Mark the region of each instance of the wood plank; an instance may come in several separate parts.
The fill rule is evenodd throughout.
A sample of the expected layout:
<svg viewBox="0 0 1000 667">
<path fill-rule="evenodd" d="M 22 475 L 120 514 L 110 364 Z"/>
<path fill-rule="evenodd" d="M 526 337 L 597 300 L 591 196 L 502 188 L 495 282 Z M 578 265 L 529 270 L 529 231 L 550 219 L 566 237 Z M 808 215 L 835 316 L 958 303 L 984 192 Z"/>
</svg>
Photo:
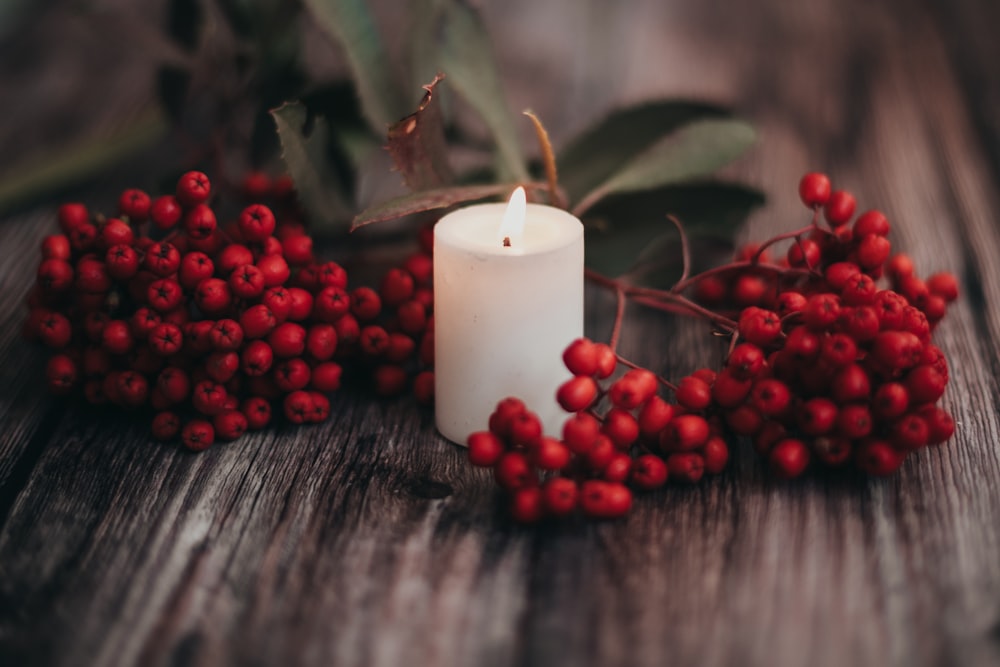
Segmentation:
<svg viewBox="0 0 1000 667">
<path fill-rule="evenodd" d="M 795 195 L 796 180 L 806 169 L 824 167 L 865 206 L 882 206 L 894 221 L 894 242 L 913 255 L 924 272 L 952 268 L 964 277 L 967 290 L 935 337 L 951 361 L 953 382 L 945 401 L 961 424 L 952 443 L 913 456 L 893 479 L 872 481 L 853 474 L 815 475 L 786 485 L 773 481 L 745 447 L 725 474 L 695 487 L 671 487 L 643 498 L 627 521 L 519 528 L 506 519 L 488 474 L 468 467 L 463 452 L 436 437 L 430 417 L 407 402 L 383 403 L 341 394 L 328 424 L 306 428 L 278 428 L 196 455 L 146 441 L 144 425 L 49 402 L 35 383 L 39 359 L 16 341 L 19 300 L 28 286 L 43 213 L 0 225 L 0 313 L 0 501 L 7 492 L 10 510 L 0 532 L 0 664 L 608 665 L 995 664 L 1000 660 L 1000 489 L 1000 420 L 996 406 L 1000 315 L 1000 237 L 992 213 L 1000 203 L 991 164 L 995 144 L 970 110 L 975 103 L 953 56 L 956 42 L 928 10 L 822 2 L 735 9 L 728 3 L 649 3 L 614 15 L 622 49 L 598 72 L 574 71 L 574 82 L 588 82 L 597 107 L 644 93 L 678 89 L 733 102 L 761 128 L 762 144 L 732 174 L 763 186 L 773 197 L 744 233 L 750 238 L 781 231 L 806 218 Z M 674 378 L 719 358 L 720 348 L 702 325 L 631 310 L 622 351 Z M 599 337 L 606 333 L 610 301 L 592 292 L 588 330 Z M 574 99 L 550 106 L 570 127 L 595 110 L 575 110 Z M 505 63 L 525 82 L 532 58 L 509 52 Z M 507 20 L 515 26 L 531 3 L 513 2 Z M 628 75 L 606 88 L 597 84 L 624 67 Z M 560 85 L 556 66 L 536 86 Z M 607 15 L 593 3 L 583 24 Z"/>
</svg>

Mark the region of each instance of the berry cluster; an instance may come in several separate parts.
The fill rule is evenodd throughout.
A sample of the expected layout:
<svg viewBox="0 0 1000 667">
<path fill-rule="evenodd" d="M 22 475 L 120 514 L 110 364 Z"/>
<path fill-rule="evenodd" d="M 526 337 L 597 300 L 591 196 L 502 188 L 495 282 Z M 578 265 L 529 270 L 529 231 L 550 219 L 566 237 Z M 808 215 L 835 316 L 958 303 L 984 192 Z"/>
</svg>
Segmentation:
<svg viewBox="0 0 1000 667">
<path fill-rule="evenodd" d="M 887 475 L 898 469 L 909 452 L 947 440 L 954 432 L 953 419 L 938 404 L 950 376 L 942 351 L 930 342 L 931 333 L 959 293 L 956 278 L 947 272 L 923 280 L 916 275 L 912 261 L 904 254 L 891 255 L 890 225 L 885 215 L 875 209 L 855 216 L 855 198 L 847 191 L 833 191 L 826 175 L 813 173 L 802 178 L 799 189 L 802 201 L 815 212 L 813 224 L 803 233 L 796 233 L 783 259 L 770 263 L 766 245 L 745 247 L 739 256 L 748 266 L 714 274 L 698 282 L 698 293 L 720 293 L 716 286 L 726 283 L 732 299 L 741 306 L 729 355 L 711 383 L 711 403 L 707 408 L 721 414 L 734 434 L 749 437 L 778 477 L 798 477 L 813 459 L 830 467 L 850 462 L 872 475 Z M 890 286 L 881 289 L 877 281 L 885 275 Z M 717 284 L 705 291 L 704 281 Z M 820 211 L 827 225 L 818 223 Z"/>
<path fill-rule="evenodd" d="M 709 419 L 684 406 L 670 404 L 658 394 L 660 384 L 671 386 L 647 369 L 638 368 L 618 357 L 609 345 L 579 338 L 566 349 L 562 358 L 573 377 L 558 388 L 556 397 L 562 408 L 572 415 L 564 422 L 561 439 L 543 436 L 540 419 L 515 397 L 502 400 L 489 420 L 489 430 L 470 435 L 468 457 L 474 465 L 492 467 L 498 484 L 512 494 L 512 514 L 520 522 L 534 522 L 546 516 L 563 517 L 580 510 L 586 517 L 613 518 L 626 514 L 632 505 L 632 489 L 649 491 L 662 487 L 670 479 L 683 482 L 698 482 L 706 472 L 713 474 L 723 471 L 730 453 L 722 434 L 722 421 Z M 620 365 L 628 369 L 611 382 Z"/>
<path fill-rule="evenodd" d="M 670 290 L 653 290 L 590 273 L 591 280 L 616 291 L 620 305 L 610 346 L 581 339 L 568 346 L 563 358 L 574 377 L 559 388 L 556 399 L 572 416 L 566 421 L 561 440 L 543 437 L 539 421 L 516 397 L 503 400 L 490 420 L 489 430 L 471 435 L 468 455 L 474 465 L 493 467 L 498 484 L 512 494 L 512 515 L 523 522 L 570 514 L 577 508 L 590 517 L 616 517 L 627 513 L 632 500 L 631 489 L 654 489 L 671 479 L 692 482 L 724 468 L 730 455 L 726 437 L 748 437 L 779 479 L 800 476 L 812 462 L 835 467 L 849 462 L 870 475 L 888 475 L 898 469 L 909 452 L 948 440 L 956 428 L 950 415 L 938 405 L 950 377 L 942 351 L 930 342 L 931 334 L 959 293 L 955 276 L 943 272 L 921 280 L 906 254 L 892 255 L 887 216 L 873 209 L 855 217 L 855 198 L 847 191 L 833 191 L 825 174 L 807 174 L 800 183 L 800 197 L 814 215 L 810 226 L 741 248 L 733 262 L 684 278 Z M 703 317 L 728 335 L 730 344 L 721 370 L 702 368 L 674 385 L 614 354 L 626 297 L 653 308 Z M 792 241 L 783 257 L 773 262 L 768 255 L 772 245 Z M 620 363 L 631 368 L 605 389 L 597 382 L 611 377 Z M 658 384 L 671 388 L 673 404 L 658 396 Z M 683 295 L 690 290 L 695 302 Z"/>
<path fill-rule="evenodd" d="M 174 194 L 151 199 L 143 190 L 125 190 L 119 200 L 119 217 L 105 218 L 74 202 L 60 207 L 58 218 L 62 233 L 44 238 L 36 286 L 29 296 L 25 335 L 53 350 L 46 371 L 50 390 L 65 395 L 78 388 L 92 405 L 110 404 L 127 409 L 151 408 L 153 437 L 166 441 L 179 436 L 188 448 L 201 451 L 217 440 L 233 440 L 270 422 L 273 404 L 293 423 L 324 421 L 331 411 L 327 395 L 341 385 L 343 341 L 359 340 L 357 322 L 348 316 L 352 305 L 346 270 L 334 262 L 317 263 L 312 240 L 298 222 L 276 218 L 272 208 L 261 204 L 246 205 L 231 224 L 221 227 L 209 202 L 213 190 L 205 173 L 189 172 L 180 177 Z M 290 181 L 252 174 L 243 183 L 246 194 L 288 202 L 292 194 Z"/>
<path fill-rule="evenodd" d="M 390 269 L 383 276 L 378 290 L 363 286 L 350 292 L 350 312 L 343 317 L 344 332 L 351 331 L 341 338 L 357 350 L 352 356 L 362 370 L 360 374 L 370 379 L 377 394 L 384 397 L 396 396 L 410 388 L 420 405 L 432 405 L 434 397 L 434 380 L 433 367 L 434 355 L 433 322 L 432 256 L 433 238 L 432 227 L 421 229 L 419 249 L 404 260 L 401 265 Z"/>
</svg>

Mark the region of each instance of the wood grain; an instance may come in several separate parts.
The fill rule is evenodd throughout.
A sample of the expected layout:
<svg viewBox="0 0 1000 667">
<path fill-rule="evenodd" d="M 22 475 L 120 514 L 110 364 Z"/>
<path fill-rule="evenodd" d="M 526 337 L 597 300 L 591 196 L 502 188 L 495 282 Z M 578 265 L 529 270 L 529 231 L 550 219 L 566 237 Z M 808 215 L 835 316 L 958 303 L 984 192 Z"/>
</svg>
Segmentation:
<svg viewBox="0 0 1000 667">
<path fill-rule="evenodd" d="M 772 480 L 749 451 L 740 450 L 727 473 L 694 487 L 674 487 L 643 497 L 625 522 L 522 528 L 506 520 L 488 473 L 469 468 L 462 452 L 435 435 L 431 417 L 408 402 L 382 403 L 346 395 L 335 397 L 332 420 L 317 427 L 273 429 L 196 455 L 148 442 L 143 425 L 45 397 L 40 379 L 42 356 L 19 341 L 20 302 L 30 285 L 36 245 L 52 224 L 49 210 L 30 211 L 0 223 L 0 622 L 0 665 L 96 665 L 884 665 L 1000 665 L 1000 413 L 997 408 L 1000 338 L 1000 189 L 1000 48 L 993 35 L 998 9 L 985 2 L 862 3 L 815 0 L 801 3 L 639 2 L 613 10 L 600 1 L 544 3 L 518 0 L 486 7 L 514 102 L 537 110 L 558 142 L 609 107 L 657 94 L 690 95 L 732 104 L 761 130 L 761 142 L 729 175 L 765 188 L 772 198 L 743 234 L 758 237 L 797 226 L 805 219 L 794 190 L 800 173 L 820 167 L 858 195 L 859 206 L 885 209 L 892 219 L 894 244 L 912 254 L 922 271 L 955 270 L 965 291 L 935 336 L 950 361 L 953 379 L 945 402 L 960 424 L 953 441 L 910 458 L 898 475 L 886 480 L 819 474 L 788 484 Z M 720 350 L 702 326 L 630 308 L 622 352 L 676 377 L 719 359 Z M 606 295 L 592 292 L 587 330 L 605 337 L 612 306 Z M 545 29 L 557 19 L 570 30 Z M 4 125 L 0 138 L 19 131 Z"/>
</svg>

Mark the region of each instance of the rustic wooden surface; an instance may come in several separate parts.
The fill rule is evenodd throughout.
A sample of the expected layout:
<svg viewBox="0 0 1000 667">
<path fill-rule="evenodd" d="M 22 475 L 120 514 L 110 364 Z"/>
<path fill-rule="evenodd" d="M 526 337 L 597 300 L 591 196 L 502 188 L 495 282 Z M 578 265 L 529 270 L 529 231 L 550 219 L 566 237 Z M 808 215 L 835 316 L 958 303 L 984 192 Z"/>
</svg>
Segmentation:
<svg viewBox="0 0 1000 667">
<path fill-rule="evenodd" d="M 488 474 L 469 468 L 461 451 L 435 435 L 431 418 L 407 402 L 385 404 L 344 395 L 335 398 L 333 419 L 318 427 L 274 429 L 195 455 L 149 442 L 142 424 L 124 423 L 45 396 L 41 380 L 42 356 L 20 341 L 21 302 L 32 278 L 37 241 L 54 226 L 50 206 L 3 219 L 0 229 L 0 662 L 4 665 L 663 665 L 1000 665 L 1000 427 L 996 377 L 1000 367 L 1000 232 L 994 216 L 1000 205 L 1000 51 L 995 36 L 1000 6 L 989 2 L 759 2 L 625 2 L 611 15 L 601 1 L 542 4 L 519 0 L 486 5 L 515 107 L 533 106 L 559 140 L 612 105 L 660 94 L 690 95 L 731 103 L 761 129 L 761 143 L 730 174 L 763 187 L 772 197 L 744 234 L 756 236 L 797 226 L 802 218 L 794 186 L 808 168 L 825 168 L 865 206 L 879 206 L 894 220 L 894 243 L 913 255 L 922 271 L 955 270 L 965 292 L 935 336 L 954 369 L 945 403 L 960 425 L 952 442 L 910 458 L 897 476 L 886 480 L 814 475 L 792 483 L 775 483 L 746 450 L 720 478 L 643 497 L 625 522 L 524 529 L 505 520 Z M 73 61 L 58 16 L 40 11 L 30 30 L 4 39 L 0 84 L 5 110 L 0 145 L 20 150 L 70 122 L 97 133 L 145 100 L 142 88 L 109 104 L 80 83 L 93 79 L 102 92 L 110 85 Z M 635 312 L 628 322 L 624 352 L 675 377 L 718 356 L 703 328 Z M 595 295 L 590 323 L 594 335 L 605 335 L 608 302 Z M 32 65 L 20 50 L 30 43 L 51 44 L 54 51 Z M 72 64 L 74 79 L 54 76 Z"/>
</svg>

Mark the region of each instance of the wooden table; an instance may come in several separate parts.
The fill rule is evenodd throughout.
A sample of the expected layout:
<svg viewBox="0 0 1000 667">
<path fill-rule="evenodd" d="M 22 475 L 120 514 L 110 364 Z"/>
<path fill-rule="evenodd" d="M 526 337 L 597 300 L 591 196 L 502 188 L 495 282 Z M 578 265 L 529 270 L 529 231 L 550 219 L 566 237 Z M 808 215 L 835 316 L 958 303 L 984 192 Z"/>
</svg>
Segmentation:
<svg viewBox="0 0 1000 667">
<path fill-rule="evenodd" d="M 150 442 L 144 427 L 46 396 L 42 383 L 42 355 L 19 340 L 23 298 L 33 277 L 38 240 L 53 228 L 52 206 L 25 212 L 0 223 L 0 664 L 351 665 L 939 665 L 1000 663 L 1000 421 L 996 376 L 1000 368 L 1000 74 L 1000 4 L 967 0 L 881 3 L 816 1 L 622 3 L 614 13 L 599 1 L 545 4 L 519 0 L 487 7 L 515 108 L 531 105 L 547 120 L 557 141 L 615 104 L 662 94 L 696 96 L 729 103 L 760 128 L 760 144 L 729 175 L 755 183 L 772 197 L 743 233 L 757 238 L 800 225 L 803 215 L 794 190 L 802 172 L 820 167 L 857 194 L 861 207 L 881 207 L 894 221 L 893 243 L 911 254 L 924 274 L 950 268 L 963 280 L 963 295 L 935 336 L 954 369 L 945 405 L 957 417 L 958 433 L 948 444 L 915 455 L 890 479 L 814 475 L 788 484 L 774 481 L 745 446 L 725 474 L 694 487 L 676 487 L 642 497 L 626 521 L 523 528 L 506 520 L 488 473 L 470 468 L 462 451 L 436 436 L 431 417 L 407 401 L 386 403 L 340 394 L 327 424 L 305 428 L 278 427 L 198 455 Z M 625 353 L 674 377 L 718 358 L 718 349 L 700 325 L 633 311 L 623 344 Z M 2 86 L 40 104 L 52 90 L 18 74 L 32 66 L 10 62 Z M 608 301 L 593 295 L 589 333 L 606 336 Z M 32 116 L 22 105 L 2 133 L 14 143 Z M 61 66 L 50 54 L 44 65 L 48 77 Z M 53 110 L 42 105 L 38 114 L 54 126 Z"/>
</svg>

